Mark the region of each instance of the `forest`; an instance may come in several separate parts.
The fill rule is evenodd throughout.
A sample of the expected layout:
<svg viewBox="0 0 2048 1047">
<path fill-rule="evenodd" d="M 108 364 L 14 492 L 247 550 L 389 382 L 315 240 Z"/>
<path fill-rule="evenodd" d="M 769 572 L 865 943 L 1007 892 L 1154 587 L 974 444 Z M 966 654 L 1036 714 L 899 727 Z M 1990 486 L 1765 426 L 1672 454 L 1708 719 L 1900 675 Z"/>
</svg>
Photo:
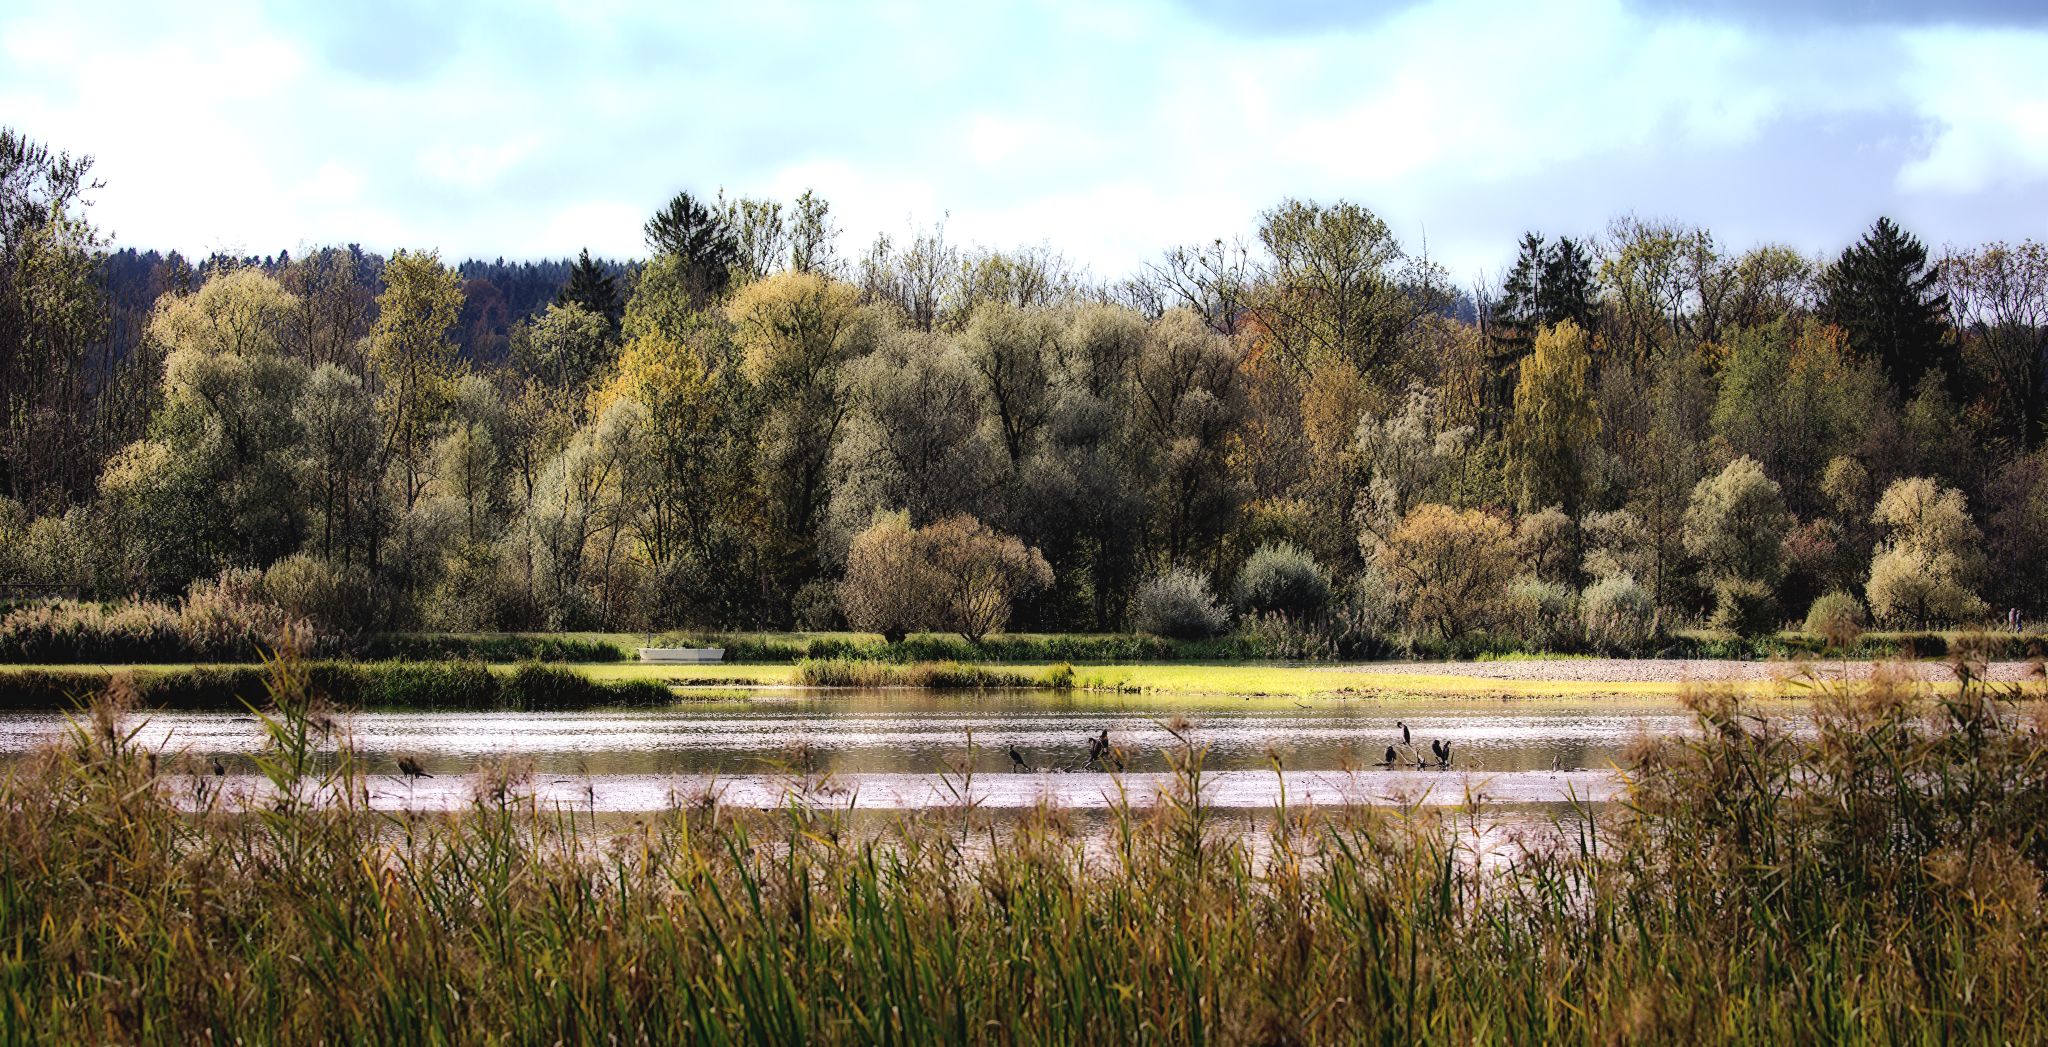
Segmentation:
<svg viewBox="0 0 2048 1047">
<path fill-rule="evenodd" d="M 356 246 L 198 261 L 110 245 L 91 219 L 92 161 L 7 131 L 0 133 L 0 593 L 12 628 L 155 628 L 210 607 L 263 608 L 340 638 L 397 630 L 855 629 L 869 632 L 1134 631 L 1187 639 L 1253 630 L 1293 654 L 1496 647 L 1635 651 L 1678 626 L 1733 630 L 1972 626 L 2048 611 L 2048 246 L 2033 240 L 1933 248 L 1884 217 L 1823 258 L 1778 245 L 1731 246 L 1683 222 L 1623 215 L 1601 230 L 1523 236 L 1504 275 L 1463 286 L 1360 203 L 1284 199 L 1256 217 L 1250 238 L 1191 240 L 1127 276 L 1096 277 L 1047 244 L 1001 249 L 952 242 L 942 224 L 846 249 L 826 200 L 680 194 L 646 221 L 643 259 L 456 263 L 427 248 L 374 255 Z"/>
</svg>

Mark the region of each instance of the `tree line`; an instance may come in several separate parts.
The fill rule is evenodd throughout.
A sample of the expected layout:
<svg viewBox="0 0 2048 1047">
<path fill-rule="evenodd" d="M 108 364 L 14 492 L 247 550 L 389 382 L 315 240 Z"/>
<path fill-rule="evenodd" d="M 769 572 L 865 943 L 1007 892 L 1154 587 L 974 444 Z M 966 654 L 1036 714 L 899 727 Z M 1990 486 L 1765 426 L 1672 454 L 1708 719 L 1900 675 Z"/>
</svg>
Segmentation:
<svg viewBox="0 0 2048 1047">
<path fill-rule="evenodd" d="M 1684 620 L 1758 631 L 1814 612 L 1916 625 L 1980 620 L 2009 607 L 2048 611 L 2048 459 L 2041 448 L 2048 384 L 2048 248 L 2033 240 L 1930 251 L 1887 219 L 1830 259 L 1769 245 L 1737 251 L 1684 224 L 1625 216 L 1592 236 L 1527 235 L 1499 281 L 1461 289 L 1363 205 L 1287 199 L 1259 216 L 1255 237 L 1178 246 L 1127 278 L 1097 280 L 1048 247 L 999 250 L 953 243 L 940 225 L 844 254 L 827 201 L 678 196 L 646 222 L 644 260 L 448 266 L 436 252 L 323 249 L 296 258 L 184 260 L 110 251 L 89 220 L 90 162 L 0 131 L 0 583 L 11 598 L 175 596 L 226 571 L 263 572 L 272 598 L 342 628 L 803 627 L 1123 630 L 1195 635 L 1233 627 L 1284 629 L 1303 645 L 1514 634 L 1535 645 L 1616 645 Z"/>
</svg>

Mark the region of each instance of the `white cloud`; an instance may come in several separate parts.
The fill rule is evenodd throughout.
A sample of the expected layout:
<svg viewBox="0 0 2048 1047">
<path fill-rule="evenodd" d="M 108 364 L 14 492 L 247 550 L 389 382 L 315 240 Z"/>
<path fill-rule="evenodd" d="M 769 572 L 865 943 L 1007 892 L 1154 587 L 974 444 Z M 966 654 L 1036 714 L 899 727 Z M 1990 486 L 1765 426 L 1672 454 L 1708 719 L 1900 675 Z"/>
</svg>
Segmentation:
<svg viewBox="0 0 2048 1047">
<path fill-rule="evenodd" d="M 347 203 L 359 199 L 366 183 L 360 173 L 338 162 L 329 161 L 298 185 L 294 194 L 295 198 L 306 203 Z"/>
<path fill-rule="evenodd" d="M 1937 125 L 1925 156 L 1904 166 L 1897 175 L 1900 186 L 1906 190 L 1968 195 L 1991 186 L 2038 182 L 2048 177 L 2048 79 L 2041 70 L 2048 67 L 2048 33 L 1989 30 L 1938 29 L 1915 35 L 1909 43 L 1916 64 L 1909 74 L 1915 107 Z"/>
<path fill-rule="evenodd" d="M 0 114 L 29 134 L 100 158 L 98 220 L 130 244 L 188 249 L 358 241 L 376 249 L 437 244 L 449 255 L 637 253 L 642 218 L 677 188 L 783 197 L 814 187 L 832 201 L 853 255 L 878 231 L 898 235 L 947 214 L 955 240 L 1048 243 L 1107 277 L 1129 271 L 1166 245 L 1249 231 L 1258 210 L 1288 195 L 1358 199 L 1462 273 L 1499 264 L 1523 227 L 1594 226 L 1607 214 L 1664 204 L 1690 164 L 1758 174 L 1740 191 L 1710 177 L 1691 181 L 1678 218 L 1774 230 L 1808 248 L 1848 239 L 1857 229 L 1815 225 L 1854 192 L 1868 211 L 1939 197 L 1960 227 L 1925 231 L 1936 242 L 2007 218 L 2014 194 L 2039 204 L 2048 193 L 2048 35 L 2008 27 L 1766 26 L 1644 10 L 1613 0 L 1440 0 L 1314 35 L 1249 34 L 1157 4 L 1003 1 L 941 9 L 771 2 L 692 12 L 630 0 L 585 7 L 507 4 L 415 11 L 416 46 L 383 63 L 365 34 L 241 4 L 171 13 L 137 1 L 0 14 Z M 1808 135 L 1813 126 L 1851 126 L 1862 140 Z M 1978 214 L 1952 204 L 1994 193 Z"/>
</svg>

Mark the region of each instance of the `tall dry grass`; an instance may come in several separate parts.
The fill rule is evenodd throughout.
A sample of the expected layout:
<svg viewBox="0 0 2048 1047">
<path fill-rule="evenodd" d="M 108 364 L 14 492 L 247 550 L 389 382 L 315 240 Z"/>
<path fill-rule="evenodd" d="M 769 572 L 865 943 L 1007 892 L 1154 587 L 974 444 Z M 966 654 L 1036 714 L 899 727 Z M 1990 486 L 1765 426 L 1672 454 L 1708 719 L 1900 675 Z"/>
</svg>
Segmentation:
<svg viewBox="0 0 2048 1047">
<path fill-rule="evenodd" d="M 1202 747 L 1184 727 L 1168 757 L 1177 785 L 1157 806 L 1116 809 L 1103 845 L 1063 811 L 1036 810 L 1000 833 L 970 802 L 866 832 L 824 811 L 741 812 L 692 801 L 630 826 L 603 826 L 523 800 L 517 769 L 479 775 L 471 807 L 454 818 L 375 814 L 359 804 L 363 770 L 347 756 L 318 758 L 335 727 L 293 661 L 275 662 L 262 768 L 274 799 L 248 809 L 202 794 L 209 776 L 137 747 L 121 693 L 103 695 L 68 743 L 11 770 L 0 788 L 0 1038 L 10 1042 L 1322 1042 L 2040 1042 L 2048 1033 L 2041 892 L 2048 856 L 2048 762 L 2040 717 L 1973 679 L 1931 702 L 1889 679 L 1817 695 L 1815 730 L 1796 734 L 1721 694 L 1694 695 L 1699 734 L 1642 746 L 1622 802 L 1558 822 L 1559 838 L 1497 868 L 1470 861 L 1471 817 L 1382 810 L 1277 810 L 1256 839 L 1223 825 L 1202 799 Z"/>
</svg>

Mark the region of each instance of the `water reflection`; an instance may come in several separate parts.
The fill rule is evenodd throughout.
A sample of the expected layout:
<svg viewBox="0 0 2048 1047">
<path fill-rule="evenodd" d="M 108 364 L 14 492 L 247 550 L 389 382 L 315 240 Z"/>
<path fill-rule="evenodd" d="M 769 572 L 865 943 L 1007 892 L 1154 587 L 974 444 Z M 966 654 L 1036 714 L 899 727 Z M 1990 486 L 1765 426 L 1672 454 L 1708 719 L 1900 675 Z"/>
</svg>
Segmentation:
<svg viewBox="0 0 2048 1047">
<path fill-rule="evenodd" d="M 631 710 L 560 713 L 458 713 L 358 712 L 343 718 L 343 729 L 373 772 L 392 773 L 398 756 L 411 755 L 437 776 L 393 793 L 436 806 L 457 799 L 461 780 L 480 763 L 509 760 L 531 767 L 537 787 L 572 795 L 604 794 L 607 810 L 645 809 L 710 783 L 752 806 L 786 790 L 791 771 L 830 777 L 864 797 L 859 806 L 920 806 L 933 802 L 939 773 L 972 767 L 992 804 L 1022 806 L 1050 790 L 1063 803 L 1091 807 L 1111 788 L 1110 765 L 1088 766 L 1089 738 L 1107 729 L 1127 780 L 1149 790 L 1166 768 L 1170 717 L 1185 716 L 1219 790 L 1234 804 L 1269 805 L 1277 792 L 1274 760 L 1286 774 L 1290 794 L 1325 802 L 1394 802 L 1418 792 L 1454 794 L 1477 782 L 1496 795 L 1553 801 L 1573 787 L 1583 797 L 1616 765 L 1637 735 L 1679 733 L 1692 721 L 1672 702 L 1326 701 L 1212 701 L 1178 707 L 1153 700 L 1010 693 L 962 694 L 897 690 Z M 141 719 L 136 741 L 168 755 L 209 762 L 218 755 L 237 777 L 251 769 L 249 756 L 263 745 L 259 722 L 246 714 L 151 713 Z M 62 736 L 65 719 L 54 713 L 0 716 L 0 760 Z M 1408 725 L 1414 745 L 1400 749 L 1394 768 L 1380 768 L 1387 745 L 1401 745 L 1399 721 Z M 1451 745 L 1451 772 L 1437 771 L 1428 750 L 1434 740 Z M 1014 773 L 1012 747 L 1034 773 Z"/>
</svg>

